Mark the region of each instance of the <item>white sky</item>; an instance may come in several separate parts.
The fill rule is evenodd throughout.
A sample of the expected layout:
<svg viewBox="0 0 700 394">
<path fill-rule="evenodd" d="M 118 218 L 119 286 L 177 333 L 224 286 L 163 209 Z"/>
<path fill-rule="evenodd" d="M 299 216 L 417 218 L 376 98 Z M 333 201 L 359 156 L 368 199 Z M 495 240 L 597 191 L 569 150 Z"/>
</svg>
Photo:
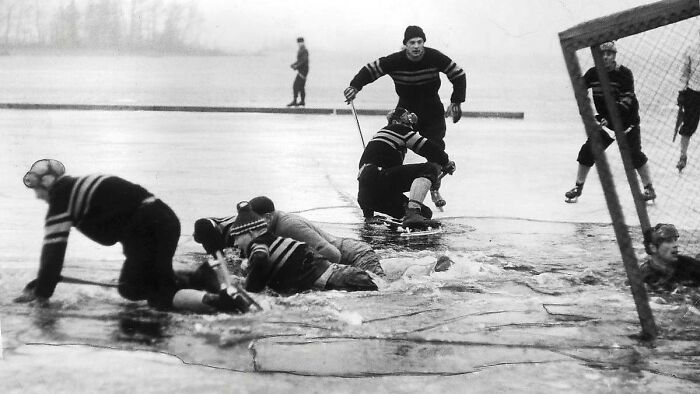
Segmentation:
<svg viewBox="0 0 700 394">
<path fill-rule="evenodd" d="M 581 22 L 636 6 L 654 2 L 650 0 L 438 0 L 344 0 L 197 0 L 196 4 L 205 17 L 203 40 L 225 50 L 250 52 L 282 49 L 287 50 L 290 42 L 295 46 L 295 38 L 300 35 L 305 37 L 309 49 L 382 54 L 399 49 L 405 27 L 410 24 L 420 25 L 426 33 L 428 45 L 449 53 L 510 52 L 516 54 L 559 53 L 557 33 Z"/>
</svg>

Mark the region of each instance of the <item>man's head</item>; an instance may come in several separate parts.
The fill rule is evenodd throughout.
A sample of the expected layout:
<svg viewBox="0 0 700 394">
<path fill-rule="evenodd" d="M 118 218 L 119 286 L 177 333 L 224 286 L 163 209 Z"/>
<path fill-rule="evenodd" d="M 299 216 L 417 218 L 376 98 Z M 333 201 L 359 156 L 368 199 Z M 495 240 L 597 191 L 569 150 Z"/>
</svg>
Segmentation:
<svg viewBox="0 0 700 394">
<path fill-rule="evenodd" d="M 300 45 L 304 45 L 304 38 L 302 37 L 298 37 L 297 39 L 297 43 Z"/>
<path fill-rule="evenodd" d="M 253 198 L 248 202 L 253 212 L 263 217 L 268 224 L 271 222 L 273 215 L 275 211 L 275 207 L 272 200 L 266 196 L 259 196 Z"/>
<path fill-rule="evenodd" d="M 238 213 L 230 231 L 230 235 L 233 237 L 234 245 L 238 247 L 244 254 L 249 244 L 253 239 L 267 230 L 267 223 L 263 218 L 252 210 L 249 202 L 244 201 L 237 204 Z"/>
<path fill-rule="evenodd" d="M 600 49 L 602 56 L 603 62 L 606 70 L 610 71 L 614 69 L 617 63 L 615 62 L 617 50 L 614 41 L 609 41 L 611 42 L 606 42 L 600 45 Z"/>
<path fill-rule="evenodd" d="M 644 237 L 644 244 L 646 253 L 663 262 L 669 263 L 677 260 L 678 247 L 677 242 L 679 235 L 678 231 L 673 224 L 666 224 L 660 223 L 645 232 Z"/>
<path fill-rule="evenodd" d="M 424 48 L 424 44 L 426 40 L 426 37 L 423 31 L 419 26 L 412 25 L 407 27 L 404 33 L 403 43 L 406 48 L 406 52 L 410 60 L 419 60 L 423 55 L 425 50 Z"/>
<path fill-rule="evenodd" d="M 65 174 L 65 167 L 60 161 L 53 159 L 42 159 L 35 162 L 24 176 L 23 181 L 26 187 L 34 190 L 37 198 L 48 201 L 48 192 L 55 182 L 58 179 Z"/>
<path fill-rule="evenodd" d="M 401 107 L 397 107 L 387 113 L 387 119 L 389 124 L 398 123 L 412 128 L 417 122 L 417 115 Z"/>
</svg>

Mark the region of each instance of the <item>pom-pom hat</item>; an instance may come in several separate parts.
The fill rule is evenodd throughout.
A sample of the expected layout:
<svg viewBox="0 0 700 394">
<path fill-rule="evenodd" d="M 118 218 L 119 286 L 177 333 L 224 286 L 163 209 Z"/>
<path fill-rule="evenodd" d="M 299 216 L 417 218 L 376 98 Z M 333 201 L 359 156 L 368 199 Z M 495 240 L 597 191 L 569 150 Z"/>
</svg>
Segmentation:
<svg viewBox="0 0 700 394">
<path fill-rule="evenodd" d="M 266 228 L 267 225 L 264 219 L 259 215 L 252 211 L 250 204 L 246 200 L 237 204 L 238 214 L 229 233 L 234 237 L 257 229 Z"/>
</svg>

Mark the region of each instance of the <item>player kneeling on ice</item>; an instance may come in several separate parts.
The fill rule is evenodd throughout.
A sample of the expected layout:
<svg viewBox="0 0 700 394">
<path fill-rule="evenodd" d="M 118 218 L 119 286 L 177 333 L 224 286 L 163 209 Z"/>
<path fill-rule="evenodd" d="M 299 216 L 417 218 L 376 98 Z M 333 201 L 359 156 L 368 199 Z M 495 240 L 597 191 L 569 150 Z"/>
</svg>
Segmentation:
<svg viewBox="0 0 700 394">
<path fill-rule="evenodd" d="M 380 212 L 401 220 L 405 228 L 423 228 L 439 226 L 439 222 L 432 220 L 432 211 L 423 202 L 428 192 L 440 188 L 440 172 L 451 174 L 456 170 L 455 164 L 441 146 L 421 136 L 413 127 L 417 121 L 416 115 L 402 108 L 397 108 L 387 113 L 388 124 L 376 133 L 368 143 L 360 159 L 358 179 L 359 183 L 358 201 L 366 221 L 371 222 L 374 217 L 374 212 Z M 426 158 L 429 162 L 417 164 L 403 164 L 407 148 Z M 409 192 L 408 198 L 403 194 Z"/>
<path fill-rule="evenodd" d="M 373 273 L 379 276 L 384 276 L 379 256 L 367 243 L 349 238 L 337 237 L 326 232 L 310 221 L 300 216 L 275 209 L 274 201 L 265 196 L 258 196 L 249 201 L 252 211 L 261 216 L 267 223 L 268 231 L 281 237 L 289 238 L 306 243 L 311 248 L 332 263 L 353 266 Z M 217 251 L 222 252 L 224 248 L 233 246 L 230 232 L 235 216 L 216 218 L 212 217 L 199 219 L 195 223 L 194 240 L 202 244 L 206 252 L 214 255 Z"/>
<path fill-rule="evenodd" d="M 651 256 L 641 264 L 640 268 L 644 282 L 648 285 L 651 290 L 660 291 L 673 291 L 678 285 L 695 286 L 700 286 L 700 261 L 692 257 L 678 254 L 678 246 L 677 242 L 679 234 L 674 225 L 661 223 L 645 232 L 644 237 L 645 252 Z"/>
<path fill-rule="evenodd" d="M 379 290 L 368 272 L 355 267 L 334 264 L 316 253 L 304 243 L 288 238 L 278 236 L 270 232 L 266 221 L 252 210 L 248 202 L 242 202 L 237 205 L 238 214 L 232 225 L 230 233 L 233 238 L 234 245 L 239 248 L 244 256 L 248 258 L 248 272 L 245 283 L 246 290 L 254 292 L 262 291 L 267 287 L 281 294 L 292 294 L 309 290 L 335 290 L 358 291 Z"/>
<path fill-rule="evenodd" d="M 48 203 L 44 238 L 37 278 L 29 283 L 15 302 L 27 302 L 36 301 L 43 305 L 52 296 L 61 276 L 70 228 L 75 227 L 90 239 L 108 247 L 120 241 L 126 258 L 122 267 L 118 287 L 119 294 L 130 301 L 147 300 L 150 305 L 160 309 L 184 309 L 202 312 L 218 310 L 238 312 L 247 311 L 248 305 L 235 295 L 222 291 L 218 294 L 192 290 L 182 290 L 178 284 L 172 266 L 172 260 L 180 235 L 180 222 L 171 208 L 142 187 L 115 176 L 95 175 L 76 177 L 65 175 L 65 167 L 61 162 L 51 159 L 43 159 L 34 163 L 24 177 L 24 184 L 35 191 L 36 197 Z"/>
</svg>

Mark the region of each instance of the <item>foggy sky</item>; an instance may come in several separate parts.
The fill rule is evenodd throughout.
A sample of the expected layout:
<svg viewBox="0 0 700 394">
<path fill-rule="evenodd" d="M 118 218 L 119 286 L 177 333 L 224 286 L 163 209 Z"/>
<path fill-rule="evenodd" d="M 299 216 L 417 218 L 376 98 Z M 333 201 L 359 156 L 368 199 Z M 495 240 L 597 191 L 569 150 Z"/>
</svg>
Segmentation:
<svg viewBox="0 0 700 394">
<path fill-rule="evenodd" d="M 294 47 L 296 36 L 304 36 L 308 47 L 316 50 L 382 54 L 400 48 L 404 29 L 409 24 L 421 25 L 427 35 L 427 45 L 452 53 L 495 53 L 532 54 L 560 53 L 557 33 L 581 22 L 636 6 L 655 2 L 650 0 L 472 0 L 465 1 L 453 0 L 430 1 L 426 0 L 357 0 L 343 1 L 321 0 L 198 0 L 196 4 L 204 17 L 202 41 L 228 51 L 243 52 L 269 51 Z"/>
</svg>

